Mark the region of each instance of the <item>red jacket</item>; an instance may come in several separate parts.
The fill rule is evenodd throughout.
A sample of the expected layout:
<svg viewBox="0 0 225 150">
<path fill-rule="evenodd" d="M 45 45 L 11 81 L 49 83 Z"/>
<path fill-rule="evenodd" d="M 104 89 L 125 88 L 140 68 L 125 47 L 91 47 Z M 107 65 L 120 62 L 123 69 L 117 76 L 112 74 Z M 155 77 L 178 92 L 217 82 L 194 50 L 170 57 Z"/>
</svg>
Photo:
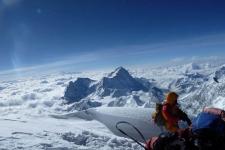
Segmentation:
<svg viewBox="0 0 225 150">
<path fill-rule="evenodd" d="M 176 132 L 177 130 L 178 128 L 179 130 L 178 121 L 181 120 L 186 121 L 189 126 L 191 125 L 191 121 L 188 117 L 186 113 L 181 110 L 177 105 L 173 105 L 166 103 L 163 106 L 162 110 L 162 114 L 164 118 L 166 121 L 166 129 L 172 132 Z"/>
<path fill-rule="evenodd" d="M 180 119 L 179 114 L 180 110 L 177 105 L 164 104 L 162 110 L 163 117 L 165 118 L 166 122 L 166 128 L 171 131 L 173 132 L 174 131 L 177 129 L 178 129 L 178 122 Z"/>
</svg>

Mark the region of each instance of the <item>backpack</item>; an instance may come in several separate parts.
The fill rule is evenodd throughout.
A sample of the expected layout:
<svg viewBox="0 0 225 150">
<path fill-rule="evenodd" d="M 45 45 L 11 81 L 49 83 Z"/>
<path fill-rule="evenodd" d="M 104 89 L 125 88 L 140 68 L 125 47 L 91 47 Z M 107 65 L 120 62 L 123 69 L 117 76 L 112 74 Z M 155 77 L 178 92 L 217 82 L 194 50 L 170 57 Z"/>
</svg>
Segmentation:
<svg viewBox="0 0 225 150">
<path fill-rule="evenodd" d="M 221 117 L 220 113 L 216 113 L 209 109 L 207 110 L 205 110 L 198 115 L 194 120 L 192 124 L 192 129 L 195 133 L 196 130 L 205 129 L 209 129 L 210 131 L 210 129 L 216 132 L 216 133 L 220 133 L 225 131 L 225 121 Z"/>
<path fill-rule="evenodd" d="M 154 123 L 158 126 L 165 126 L 166 122 L 166 121 L 163 116 L 162 111 L 163 104 L 159 103 L 156 103 L 156 106 L 155 111 L 152 115 L 152 119 Z"/>
<path fill-rule="evenodd" d="M 201 112 L 194 120 L 192 123 L 192 132 L 199 137 L 204 138 L 209 138 L 214 139 L 216 137 L 224 137 L 225 131 L 225 123 L 221 118 L 219 115 L 217 115 L 205 112 Z"/>
<path fill-rule="evenodd" d="M 195 144 L 199 149 L 214 150 L 212 149 L 220 150 L 224 150 L 224 142 L 225 124 L 224 122 L 219 115 L 217 115 L 205 112 L 202 112 L 196 117 L 192 123 L 192 132 L 195 139 Z"/>
</svg>

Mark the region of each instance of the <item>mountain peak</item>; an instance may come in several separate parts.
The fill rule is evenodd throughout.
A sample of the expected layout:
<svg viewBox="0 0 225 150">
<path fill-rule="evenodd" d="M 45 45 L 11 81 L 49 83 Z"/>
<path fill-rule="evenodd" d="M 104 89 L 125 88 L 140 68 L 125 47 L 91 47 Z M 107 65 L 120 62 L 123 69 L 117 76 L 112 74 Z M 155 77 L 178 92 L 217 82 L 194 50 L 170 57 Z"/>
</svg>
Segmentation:
<svg viewBox="0 0 225 150">
<path fill-rule="evenodd" d="M 128 71 L 124 68 L 123 67 L 119 67 L 117 68 L 107 76 L 111 78 L 113 77 L 118 76 L 131 76 Z"/>
<path fill-rule="evenodd" d="M 215 73 L 215 77 L 218 79 L 222 77 L 224 77 L 225 71 L 225 65 L 221 66 Z"/>
<path fill-rule="evenodd" d="M 122 67 L 118 67 L 106 77 L 103 77 L 102 79 L 97 86 L 98 88 L 98 93 L 100 93 L 99 95 L 103 96 L 107 96 L 111 95 L 117 97 L 127 95 L 127 94 L 132 92 L 133 91 L 138 91 L 142 90 L 143 91 L 147 91 L 148 89 L 143 85 L 137 79 L 132 77 L 126 69 Z"/>
</svg>

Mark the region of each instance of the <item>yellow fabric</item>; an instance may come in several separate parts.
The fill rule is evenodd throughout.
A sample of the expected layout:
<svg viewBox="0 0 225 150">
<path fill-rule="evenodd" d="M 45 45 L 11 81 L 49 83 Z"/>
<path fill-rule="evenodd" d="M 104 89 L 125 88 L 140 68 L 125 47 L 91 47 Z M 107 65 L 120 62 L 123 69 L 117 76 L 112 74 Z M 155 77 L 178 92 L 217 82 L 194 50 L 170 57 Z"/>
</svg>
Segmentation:
<svg viewBox="0 0 225 150">
<path fill-rule="evenodd" d="M 155 113 L 152 113 L 152 119 L 154 120 L 156 116 L 157 112 L 153 112 Z"/>
<path fill-rule="evenodd" d="M 171 92 L 167 94 L 166 99 L 166 103 L 173 105 L 177 103 L 177 100 L 178 96 L 175 92 Z"/>
</svg>

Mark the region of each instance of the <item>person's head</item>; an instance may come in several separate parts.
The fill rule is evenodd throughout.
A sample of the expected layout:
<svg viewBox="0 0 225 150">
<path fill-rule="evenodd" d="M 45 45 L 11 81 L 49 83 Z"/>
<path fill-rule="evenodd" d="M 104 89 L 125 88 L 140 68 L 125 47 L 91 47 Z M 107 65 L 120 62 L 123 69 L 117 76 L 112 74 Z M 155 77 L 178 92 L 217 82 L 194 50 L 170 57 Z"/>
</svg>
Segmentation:
<svg viewBox="0 0 225 150">
<path fill-rule="evenodd" d="M 177 104 L 177 100 L 179 96 L 177 96 L 179 95 L 174 92 L 169 92 L 166 97 L 166 103 L 173 105 L 176 105 Z"/>
</svg>

